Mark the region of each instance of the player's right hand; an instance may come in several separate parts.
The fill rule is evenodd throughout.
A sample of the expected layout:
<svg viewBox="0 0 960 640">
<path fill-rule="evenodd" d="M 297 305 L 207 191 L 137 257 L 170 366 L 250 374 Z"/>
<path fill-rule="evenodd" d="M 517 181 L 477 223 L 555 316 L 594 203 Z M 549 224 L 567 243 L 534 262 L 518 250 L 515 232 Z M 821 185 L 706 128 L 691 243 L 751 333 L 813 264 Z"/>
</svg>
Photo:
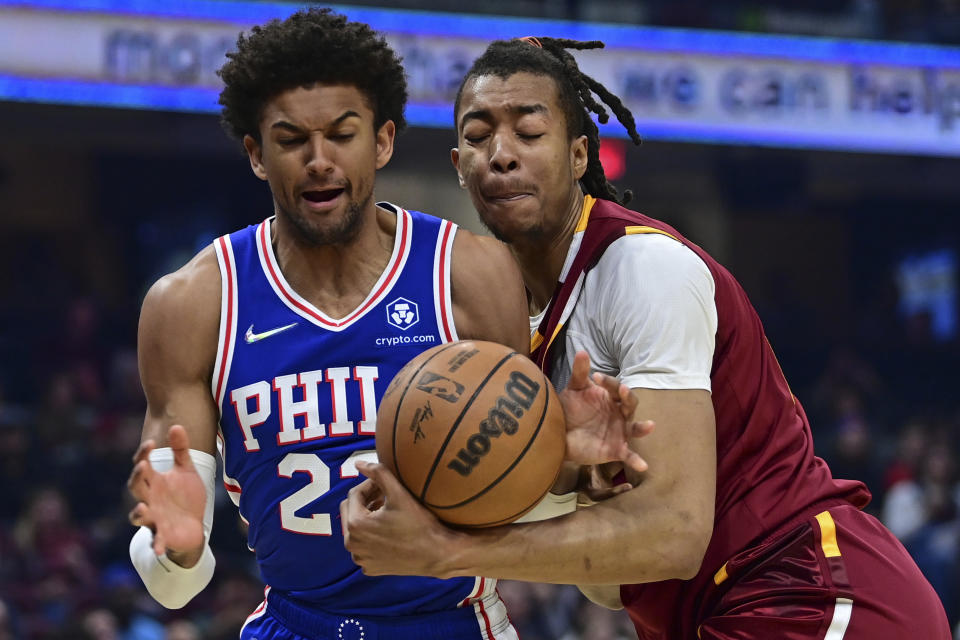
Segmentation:
<svg viewBox="0 0 960 640">
<path fill-rule="evenodd" d="M 340 516 L 345 548 L 365 575 L 409 575 L 445 578 L 454 577 L 443 573 L 442 562 L 450 556 L 448 542 L 457 535 L 445 526 L 415 499 L 385 465 L 358 460 L 355 466 L 367 479 L 351 489 L 340 505 Z"/>
<path fill-rule="evenodd" d="M 169 471 L 159 472 L 154 469 L 149 460 L 150 453 L 155 447 L 154 440 L 147 440 L 141 444 L 134 456 L 134 467 L 126 485 L 137 502 L 129 514 L 129 521 L 135 526 L 147 526 L 153 531 L 153 549 L 158 556 L 166 552 L 169 558 L 179 565 L 188 568 L 196 564 L 201 557 L 205 544 L 203 518 L 206 500 L 206 490 L 189 454 L 189 439 L 184 428 L 179 425 L 172 425 L 168 433 L 168 441 L 174 456 L 173 466 Z"/>
</svg>

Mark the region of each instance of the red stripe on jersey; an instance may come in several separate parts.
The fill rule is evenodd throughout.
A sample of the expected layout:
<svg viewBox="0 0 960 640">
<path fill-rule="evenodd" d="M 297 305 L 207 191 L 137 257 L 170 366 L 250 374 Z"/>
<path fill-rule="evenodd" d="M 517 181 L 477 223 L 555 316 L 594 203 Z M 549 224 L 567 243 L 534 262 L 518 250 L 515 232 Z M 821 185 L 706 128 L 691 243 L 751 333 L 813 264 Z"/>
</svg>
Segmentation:
<svg viewBox="0 0 960 640">
<path fill-rule="evenodd" d="M 325 318 L 312 308 L 298 301 L 274 268 L 272 249 L 266 242 L 266 228 L 270 221 L 265 221 L 260 225 L 259 236 L 260 244 L 271 279 L 289 303 L 321 324 L 330 327 L 340 328 L 350 323 L 365 312 L 369 307 L 377 302 L 382 293 L 391 287 L 397 275 L 404 256 L 411 232 L 411 225 L 408 212 L 401 210 L 398 219 L 397 233 L 400 234 L 400 246 L 395 260 L 389 267 L 389 271 L 380 288 L 368 299 L 366 303 L 345 319 L 333 322 Z"/>
<path fill-rule="evenodd" d="M 220 247 L 226 272 L 225 277 L 227 281 L 227 304 L 226 327 L 221 360 L 218 364 L 219 371 L 217 384 L 216 399 L 218 406 L 222 405 L 223 396 L 224 374 L 226 367 L 226 363 L 233 339 L 232 333 L 233 321 L 233 299 L 234 295 L 233 284 L 233 275 L 232 254 L 228 251 L 225 238 L 221 236 L 218 240 Z"/>
<path fill-rule="evenodd" d="M 483 619 L 484 625 L 486 632 L 486 637 L 490 640 L 494 640 L 494 635 L 493 635 L 489 617 L 485 609 L 482 598 L 478 603 L 479 612 Z"/>
<path fill-rule="evenodd" d="M 449 342 L 453 340 L 452 334 L 448 322 L 448 313 L 446 301 L 446 287 L 450 266 L 450 257 L 447 250 L 447 242 L 451 232 L 452 224 L 448 222 L 444 224 L 443 236 L 441 242 L 441 250 L 438 273 L 439 281 L 439 294 L 442 328 L 444 341 Z"/>
<path fill-rule="evenodd" d="M 233 485 L 229 484 L 224 480 L 224 486 L 227 491 L 239 494 L 242 494 L 242 488 L 238 485 Z"/>
</svg>

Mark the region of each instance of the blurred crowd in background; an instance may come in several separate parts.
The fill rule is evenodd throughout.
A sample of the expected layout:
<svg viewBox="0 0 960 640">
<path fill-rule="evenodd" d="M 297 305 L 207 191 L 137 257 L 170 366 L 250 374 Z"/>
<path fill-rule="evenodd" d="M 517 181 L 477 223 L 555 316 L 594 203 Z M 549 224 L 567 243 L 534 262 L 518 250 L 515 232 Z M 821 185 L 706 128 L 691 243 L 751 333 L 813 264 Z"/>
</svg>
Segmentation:
<svg viewBox="0 0 960 640">
<path fill-rule="evenodd" d="M 138 378 L 135 345 L 139 300 L 106 300 L 63 276 L 64 255 L 34 255 L 31 247 L 22 247 L 23 257 L 32 257 L 28 274 L 10 274 L 0 314 L 0 350 L 11 357 L 0 365 L 0 640 L 223 640 L 236 638 L 243 621 L 263 599 L 263 588 L 235 508 L 222 490 L 218 493 L 212 543 L 219 564 L 213 583 L 182 611 L 166 611 L 151 600 L 129 562 L 127 547 L 132 531 L 125 517 L 132 504 L 124 486 L 143 423 L 144 401 Z M 837 477 L 865 480 L 875 497 L 868 508 L 902 540 L 940 595 L 953 626 L 960 622 L 960 478 L 956 443 L 960 441 L 960 395 L 951 386 L 956 376 L 943 376 L 960 349 L 957 332 L 940 336 L 931 313 L 899 314 L 890 292 L 894 285 L 889 278 L 869 292 L 859 291 L 861 313 L 835 335 L 853 338 L 811 341 L 808 310 L 791 301 L 789 282 L 771 282 L 769 291 L 750 291 L 789 381 L 809 414 L 818 454 L 828 461 Z M 626 1 L 485 0 L 482 11 L 500 14 L 672 26 L 960 44 L 960 0 L 874 0 L 773 2 L 668 0 Z M 523 640 L 624 640 L 636 637 L 624 612 L 610 612 L 587 602 L 574 587 L 505 582 L 499 587 Z M 404 8 L 450 10 L 450 2 L 404 1 Z M 168 264 L 151 266 L 162 272 L 184 256 L 167 256 Z M 642 188 L 635 204 L 643 208 Z M 144 257 L 129 255 L 131 265 Z"/>
</svg>

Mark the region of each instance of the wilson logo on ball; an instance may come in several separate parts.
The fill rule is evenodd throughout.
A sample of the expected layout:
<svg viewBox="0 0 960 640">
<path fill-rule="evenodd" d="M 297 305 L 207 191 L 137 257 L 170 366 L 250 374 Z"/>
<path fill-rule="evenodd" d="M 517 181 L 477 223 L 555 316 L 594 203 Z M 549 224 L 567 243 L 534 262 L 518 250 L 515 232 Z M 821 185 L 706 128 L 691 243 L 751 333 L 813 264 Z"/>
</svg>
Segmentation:
<svg viewBox="0 0 960 640">
<path fill-rule="evenodd" d="M 480 422 L 478 432 L 470 436 L 465 446 L 458 451 L 456 457 L 448 463 L 448 467 L 463 476 L 469 476 L 474 468 L 489 451 L 491 447 L 491 438 L 499 438 L 500 434 L 514 435 L 519 427 L 517 419 L 522 417 L 531 407 L 541 388 L 540 384 L 534 381 L 520 371 L 513 371 L 504 386 L 505 394 L 498 397 L 495 405 L 490 409 L 486 418 Z"/>
</svg>

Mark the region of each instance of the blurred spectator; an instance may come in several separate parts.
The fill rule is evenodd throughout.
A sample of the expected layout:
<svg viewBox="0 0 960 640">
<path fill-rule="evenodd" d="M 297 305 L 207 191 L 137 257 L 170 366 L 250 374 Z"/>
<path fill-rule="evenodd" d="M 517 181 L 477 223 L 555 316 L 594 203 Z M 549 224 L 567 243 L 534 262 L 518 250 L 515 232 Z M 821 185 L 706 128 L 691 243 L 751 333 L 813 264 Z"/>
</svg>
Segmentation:
<svg viewBox="0 0 960 640">
<path fill-rule="evenodd" d="M 918 566 L 940 596 L 949 620 L 956 620 L 958 612 L 958 573 L 960 566 L 960 521 L 958 517 L 958 507 L 954 485 L 944 484 L 928 484 L 923 495 L 924 521 L 917 530 L 904 540 L 904 544 L 916 561 Z"/>
<path fill-rule="evenodd" d="M 942 502 L 946 496 L 953 502 L 957 502 L 956 465 L 953 452 L 948 446 L 932 445 L 927 450 L 920 466 L 922 474 L 915 478 L 905 479 L 893 485 L 887 494 L 882 513 L 882 520 L 895 535 L 902 540 L 909 539 L 933 519 L 942 518 L 948 513 L 947 505 Z"/>
<path fill-rule="evenodd" d="M 184 619 L 178 619 L 168 623 L 165 628 L 166 632 L 165 640 L 201 640 L 202 636 L 199 628 L 195 623 L 190 620 Z"/>
<path fill-rule="evenodd" d="M 110 611 L 102 608 L 98 608 L 87 613 L 83 618 L 82 627 L 87 637 L 93 640 L 121 640 L 116 616 Z"/>
<path fill-rule="evenodd" d="M 564 636 L 564 640 L 629 640 L 637 637 L 629 618 L 623 611 L 613 611 L 587 602 L 579 609 L 576 632 Z"/>
<path fill-rule="evenodd" d="M 163 640 L 167 632 L 157 618 L 161 615 L 159 606 L 146 595 L 139 577 L 128 562 L 107 566 L 102 574 L 103 601 L 116 620 L 119 634 L 117 640 Z"/>
<path fill-rule="evenodd" d="M 23 509 L 28 495 L 38 479 L 39 472 L 36 464 L 31 464 L 30 452 L 30 437 L 24 415 L 22 423 L 18 420 L 0 424 L 0 483 L 4 488 L 4 499 L 0 501 L 0 523 L 11 523 Z"/>
<path fill-rule="evenodd" d="M 72 521 L 64 495 L 58 488 L 48 487 L 36 490 L 16 523 L 13 534 L 14 542 L 19 555 L 14 587 L 14 597 L 18 599 L 17 604 L 24 614 L 24 622 L 28 636 L 57 628 L 71 619 L 76 612 L 96 596 L 98 575 L 88 536 Z"/>
<path fill-rule="evenodd" d="M 4 600 L 0 598 L 0 640 L 18 640 L 22 637 L 16 629 L 14 620 L 10 609 Z"/>
<path fill-rule="evenodd" d="M 880 461 L 876 451 L 876 436 L 866 418 L 862 413 L 857 396 L 851 392 L 842 396 L 842 400 L 846 405 L 834 426 L 832 442 L 828 442 L 824 454 L 835 477 L 840 478 L 862 480 L 874 495 L 874 501 L 882 500 L 883 482 Z"/>
<path fill-rule="evenodd" d="M 916 419 L 911 419 L 903 426 L 898 434 L 894 456 L 890 461 L 884 473 L 884 485 L 885 491 L 902 481 L 914 481 L 922 471 L 921 467 L 924 454 L 929 444 L 928 427 L 922 422 Z"/>
<path fill-rule="evenodd" d="M 205 637 L 211 640 L 233 640 L 239 636 L 239 632 L 247 618 L 262 601 L 264 597 L 264 587 L 260 582 L 248 574 L 238 571 L 223 570 L 218 567 L 219 575 L 213 601 L 208 609 L 212 614 L 206 627 Z"/>
</svg>

